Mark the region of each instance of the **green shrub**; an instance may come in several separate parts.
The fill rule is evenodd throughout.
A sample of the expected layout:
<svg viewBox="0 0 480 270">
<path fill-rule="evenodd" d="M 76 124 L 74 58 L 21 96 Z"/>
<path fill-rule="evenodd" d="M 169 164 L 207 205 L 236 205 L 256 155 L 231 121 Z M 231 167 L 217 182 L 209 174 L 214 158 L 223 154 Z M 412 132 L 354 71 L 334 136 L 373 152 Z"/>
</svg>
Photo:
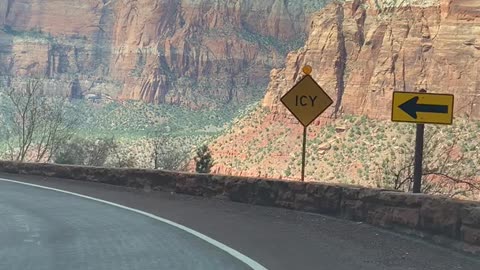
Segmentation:
<svg viewBox="0 0 480 270">
<path fill-rule="evenodd" d="M 292 175 L 292 169 L 291 171 L 290 167 L 286 167 L 288 168 L 283 172 L 285 175 L 285 176 L 289 177 L 288 176 Z"/>
<path fill-rule="evenodd" d="M 196 165 L 196 172 L 199 173 L 210 173 L 210 171 L 213 165 L 213 159 L 211 155 L 210 151 L 207 145 L 204 145 L 198 149 L 197 150 L 197 154 L 195 158 L 194 158 Z"/>
<path fill-rule="evenodd" d="M 84 165 L 85 161 L 87 158 L 87 154 L 84 143 L 81 143 L 79 139 L 75 141 L 71 141 L 66 143 L 60 147 L 54 155 L 53 159 L 55 163 L 59 164 L 78 165 Z"/>
<path fill-rule="evenodd" d="M 100 138 L 92 140 L 79 138 L 74 138 L 60 146 L 54 155 L 53 159 L 55 163 L 60 164 L 95 166 L 99 167 L 104 166 L 107 159 L 118 147 L 113 138 Z"/>
</svg>

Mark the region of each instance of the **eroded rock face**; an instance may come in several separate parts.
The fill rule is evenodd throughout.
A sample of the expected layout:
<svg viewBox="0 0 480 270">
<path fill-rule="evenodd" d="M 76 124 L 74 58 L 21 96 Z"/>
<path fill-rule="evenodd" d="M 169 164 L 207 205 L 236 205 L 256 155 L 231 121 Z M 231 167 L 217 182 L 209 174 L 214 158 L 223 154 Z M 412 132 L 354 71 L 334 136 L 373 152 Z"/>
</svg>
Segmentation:
<svg viewBox="0 0 480 270">
<path fill-rule="evenodd" d="M 102 90 L 106 93 L 115 95 L 120 90 L 118 84 L 109 79 L 109 69 L 111 54 L 111 30 L 114 20 L 112 4 L 97 0 L 75 1 L 51 0 L 0 0 L 0 75 L 3 83 L 8 84 L 20 83 L 30 76 L 43 77 L 46 91 L 52 94 L 67 96 L 71 95 L 71 84 L 78 83 L 81 87 L 81 91 L 85 92 Z"/>
<path fill-rule="evenodd" d="M 374 1 L 356 0 L 342 4 L 331 4 L 313 17 L 309 37 L 304 48 L 287 56 L 285 69 L 276 69 L 271 72 L 271 81 L 262 104 L 277 114 L 288 114 L 278 99 L 299 79 L 301 68 L 306 64 L 312 65 L 313 69 L 312 75 L 336 102 L 325 114 L 331 116 L 340 113 L 363 114 L 376 118 L 386 118 L 390 117 L 392 91 L 417 91 L 421 88 L 425 88 L 430 92 L 455 94 L 455 115 L 466 114 L 476 118 L 480 117 L 479 103 L 480 87 L 480 2 L 475 0 L 431 1 L 416 1 L 400 7 L 391 7 L 386 0 L 383 6 L 375 7 Z"/>
<path fill-rule="evenodd" d="M 53 35 L 72 35 L 82 33 L 86 35 L 92 35 L 98 31 L 98 24 L 102 15 L 102 1 L 96 0 L 70 1 L 58 0 L 2 0 L 0 3 L 0 22 L 13 28 L 26 30 L 37 29 Z"/>
<path fill-rule="evenodd" d="M 287 52 L 297 43 L 301 44 L 308 27 L 306 23 L 311 13 L 320 9 L 327 0 L 303 0 L 299 1 L 271 0 L 230 0 L 226 1 L 208 0 L 137 0 L 124 1 L 82 0 L 69 1 L 59 0 L 0 0 L 0 75 L 14 76 L 45 75 L 49 78 L 69 84 L 78 78 L 84 92 L 92 91 L 95 87 L 105 89 L 109 94 L 127 99 L 140 99 L 148 102 L 180 104 L 194 108 L 210 105 L 219 101 L 225 103 L 243 100 L 263 91 L 268 82 L 268 74 L 272 68 L 282 66 Z M 69 89 L 60 90 L 61 94 L 68 94 Z M 106 87 L 98 86 L 107 83 Z"/>
</svg>

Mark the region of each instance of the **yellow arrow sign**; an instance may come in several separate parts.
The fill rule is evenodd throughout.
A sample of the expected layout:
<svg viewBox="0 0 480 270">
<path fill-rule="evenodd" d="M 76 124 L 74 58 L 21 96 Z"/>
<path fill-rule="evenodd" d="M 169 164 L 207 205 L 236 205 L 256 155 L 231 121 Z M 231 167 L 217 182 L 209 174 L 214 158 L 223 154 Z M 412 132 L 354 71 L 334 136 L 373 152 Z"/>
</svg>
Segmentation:
<svg viewBox="0 0 480 270">
<path fill-rule="evenodd" d="M 451 125 L 453 121 L 453 116 L 454 96 L 449 94 L 413 93 L 415 92 L 393 92 L 392 111 L 392 121 L 397 122 L 429 123 L 436 124 L 444 124 Z"/>
<path fill-rule="evenodd" d="M 307 74 L 281 98 L 281 101 L 305 128 L 309 125 L 330 106 L 332 105 L 333 101 L 315 81 L 310 75 L 308 75 L 311 70 L 308 69 L 303 71 Z"/>
</svg>

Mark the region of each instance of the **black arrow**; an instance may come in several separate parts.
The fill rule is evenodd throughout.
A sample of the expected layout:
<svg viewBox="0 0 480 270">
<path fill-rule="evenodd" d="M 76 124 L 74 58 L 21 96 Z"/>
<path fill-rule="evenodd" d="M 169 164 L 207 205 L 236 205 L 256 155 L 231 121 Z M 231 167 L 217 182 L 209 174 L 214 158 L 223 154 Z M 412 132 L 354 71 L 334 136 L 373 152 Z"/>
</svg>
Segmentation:
<svg viewBox="0 0 480 270">
<path fill-rule="evenodd" d="M 412 118 L 417 119 L 417 112 L 432 113 L 444 113 L 444 114 L 448 113 L 448 105 L 444 105 L 424 104 L 418 104 L 419 97 L 417 96 L 398 106 L 399 108 L 412 117 Z"/>
</svg>

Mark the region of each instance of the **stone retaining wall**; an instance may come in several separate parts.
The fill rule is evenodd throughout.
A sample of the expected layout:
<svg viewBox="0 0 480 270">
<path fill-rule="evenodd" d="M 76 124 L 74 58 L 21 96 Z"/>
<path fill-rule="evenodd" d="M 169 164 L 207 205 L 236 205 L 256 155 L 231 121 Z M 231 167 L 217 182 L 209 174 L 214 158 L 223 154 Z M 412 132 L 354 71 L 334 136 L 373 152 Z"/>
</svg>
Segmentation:
<svg viewBox="0 0 480 270">
<path fill-rule="evenodd" d="M 415 235 L 458 250 L 480 255 L 480 202 L 454 200 L 448 198 L 418 194 L 414 194 L 344 185 L 334 185 L 310 182 L 300 182 L 213 175 L 180 173 L 154 170 L 132 169 L 114 169 L 46 164 L 21 163 L 0 161 L 0 171 L 18 174 L 37 175 L 103 183 L 129 187 L 168 191 L 198 196 L 211 197 L 217 196 L 238 202 L 286 208 L 323 214 L 367 223 L 384 228 Z"/>
</svg>

